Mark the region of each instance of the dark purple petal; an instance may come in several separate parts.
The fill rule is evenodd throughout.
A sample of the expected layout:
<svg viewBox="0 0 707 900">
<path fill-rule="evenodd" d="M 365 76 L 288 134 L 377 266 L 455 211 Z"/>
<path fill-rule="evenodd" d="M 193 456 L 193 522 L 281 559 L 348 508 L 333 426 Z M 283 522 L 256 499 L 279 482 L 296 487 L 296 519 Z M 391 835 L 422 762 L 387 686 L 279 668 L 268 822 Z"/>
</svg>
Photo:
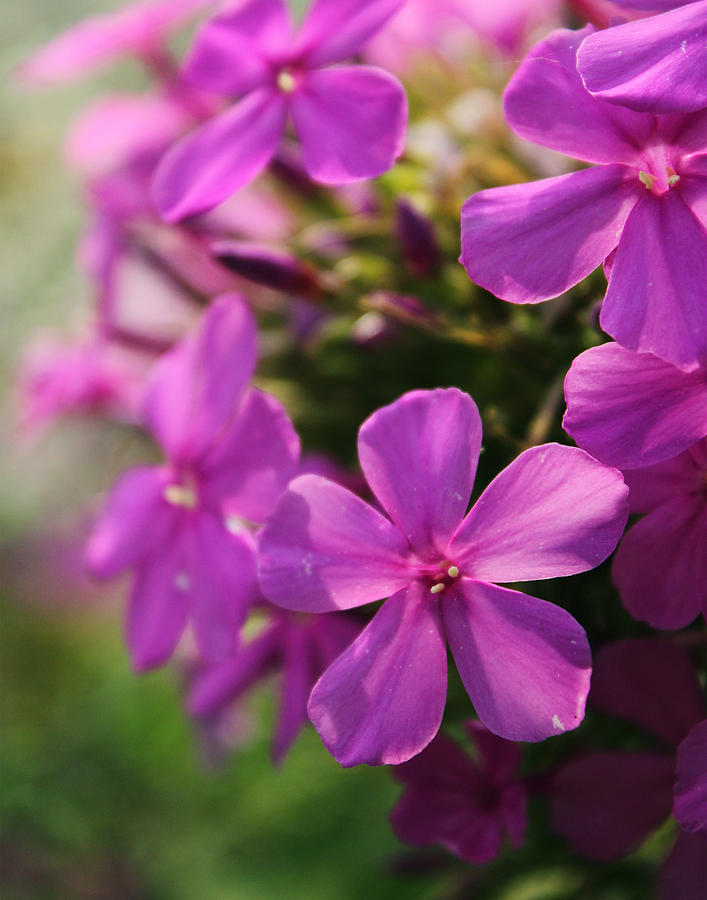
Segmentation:
<svg viewBox="0 0 707 900">
<path fill-rule="evenodd" d="M 294 254 L 267 246 L 248 241 L 220 240 L 211 245 L 210 252 L 219 263 L 238 275 L 251 281 L 279 291 L 291 292 L 303 296 L 317 295 L 322 291 L 317 271 L 302 261 Z"/>
<path fill-rule="evenodd" d="M 253 179 L 265 168 L 274 154 L 285 127 L 288 101 L 273 88 L 265 87 L 254 91 L 236 104 L 172 146 L 158 165 L 152 184 L 152 197 L 159 212 L 167 222 L 174 223 L 186 217 L 211 210 Z"/>
<path fill-rule="evenodd" d="M 635 206 L 624 225 L 600 318 L 601 327 L 627 349 L 651 353 L 678 366 L 688 368 L 707 361 L 707 304 L 704 299 L 707 280 L 707 228 L 701 224 L 676 190 L 659 197 L 647 193 Z"/>
<path fill-rule="evenodd" d="M 439 733 L 423 751 L 408 761 L 394 767 L 391 771 L 393 777 L 405 785 L 428 791 L 444 791 L 459 795 L 479 780 L 479 768 L 469 755 L 463 751 L 459 744 L 443 733 Z"/>
<path fill-rule="evenodd" d="M 637 468 L 651 465 L 676 456 L 707 433 L 707 369 L 687 373 L 652 355 L 635 353 L 610 343 L 586 351 L 575 359 L 565 381 L 566 411 L 562 425 L 579 445 L 601 460 L 622 468 Z"/>
<path fill-rule="evenodd" d="M 201 322 L 198 332 L 184 340 L 157 363 L 152 370 L 145 390 L 144 417 L 150 430 L 173 461 L 181 463 L 193 463 L 216 441 L 237 414 L 243 392 L 253 372 L 257 352 L 255 321 L 245 301 L 237 295 L 224 295 L 210 305 Z"/>
<path fill-rule="evenodd" d="M 675 799 L 673 813 L 683 830 L 691 832 L 704 832 L 707 838 L 707 719 L 694 727 L 678 748 L 676 765 L 677 781 L 674 792 Z"/>
<path fill-rule="evenodd" d="M 314 0 L 309 9 L 297 39 L 295 52 L 307 68 L 312 68 L 343 60 L 355 54 L 400 8 L 406 0 Z"/>
<path fill-rule="evenodd" d="M 408 111 L 406 94 L 399 81 L 384 71 L 371 67 L 358 65 L 354 67 L 342 67 L 308 72 L 291 98 L 291 110 L 295 128 L 300 139 L 305 167 L 313 180 L 326 184 L 342 184 L 375 177 L 389 170 L 403 150 Z"/>
<path fill-rule="evenodd" d="M 500 298 L 518 303 L 535 303 L 557 296 L 589 275 L 617 246 L 623 225 L 639 196 L 634 183 L 627 179 L 628 170 L 619 164 L 587 169 L 533 183 L 494 188 L 477 193 L 468 199 L 462 209 L 462 261 L 470 278 Z"/>
<path fill-rule="evenodd" d="M 432 740 L 440 726 L 446 698 L 447 668 L 446 650 L 436 603 L 424 586 L 414 584 L 386 601 L 360 636 L 325 672 L 314 687 L 309 702 L 309 715 L 329 752 L 345 767 L 366 763 L 372 765 L 402 763 L 418 753 Z"/>
<path fill-rule="evenodd" d="M 299 459 L 299 439 L 289 418 L 280 403 L 270 395 L 257 390 L 249 390 L 244 397 L 236 419 L 228 426 L 220 439 L 201 461 L 199 468 L 202 481 L 201 498 L 204 503 L 223 510 L 226 515 L 236 515 L 255 523 L 263 523 L 296 471 Z"/>
<path fill-rule="evenodd" d="M 294 34 L 288 4 L 283 0 L 246 0 L 237 4 L 232 3 L 206 23 L 197 34 L 184 65 L 184 77 L 190 84 L 214 94 L 237 96 L 274 82 L 275 62 L 289 51 Z"/>
<path fill-rule="evenodd" d="M 521 593 L 463 577 L 454 587 L 442 593 L 441 607 L 445 632 L 462 680 L 480 719 L 492 732 L 507 739 L 537 742 L 577 727 L 583 718 L 591 671 L 591 656 L 585 633 L 579 624 L 565 611 L 554 605 Z"/>
<path fill-rule="evenodd" d="M 707 45 L 707 2 L 700 2 L 686 5 L 652 18 L 642 19 L 590 35 L 584 40 L 577 55 L 578 69 L 588 90 L 600 98 L 638 110 L 665 113 L 703 109 L 707 104 L 707 73 L 704 50 Z"/>
<path fill-rule="evenodd" d="M 498 781 L 509 781 L 521 764 L 522 752 L 518 744 L 500 738 L 487 729 L 480 721 L 472 720 L 464 723 L 465 729 L 476 747 L 481 768 Z"/>
<path fill-rule="evenodd" d="M 577 71 L 577 51 L 583 40 L 593 33 L 592 25 L 578 31 L 557 30 L 531 50 L 514 75 L 504 94 L 504 109 L 510 126 L 524 138 L 581 160 L 598 163 L 633 163 L 647 138 L 652 135 L 653 119 L 596 99 L 586 89 Z"/>
<path fill-rule="evenodd" d="M 707 610 L 707 505 L 703 495 L 674 497 L 646 515 L 629 529 L 620 544 L 613 562 L 612 575 L 624 606 L 634 618 L 648 622 L 652 627 L 660 629 L 677 629 L 687 626 L 703 610 Z"/>
<path fill-rule="evenodd" d="M 624 471 L 624 477 L 630 491 L 629 504 L 632 512 L 647 512 L 672 499 L 679 495 L 695 494 L 703 487 L 705 474 L 707 470 L 707 439 L 704 439 L 675 458 L 649 467 Z"/>
<path fill-rule="evenodd" d="M 707 879 L 707 834 L 680 832 L 669 856 L 663 866 L 659 879 L 659 900 L 705 900 Z"/>
<path fill-rule="evenodd" d="M 277 723 L 273 739 L 272 754 L 275 764 L 281 764 L 302 728 L 308 723 L 307 704 L 313 685 L 321 672 L 317 670 L 309 635 L 305 627 L 295 626 L 286 630 L 284 640 L 281 679 L 280 700 Z"/>
<path fill-rule="evenodd" d="M 574 574 L 591 569 L 603 562 L 614 549 L 624 529 L 628 514 L 628 490 L 619 471 L 605 466 L 581 450 L 555 444 L 549 444 L 527 449 L 491 482 L 460 526 L 449 545 L 448 556 L 466 575 L 483 581 L 510 582 L 544 579 Z"/>
<path fill-rule="evenodd" d="M 381 599 L 406 586 L 415 577 L 406 560 L 408 548 L 402 536 L 388 520 L 358 497 L 341 486 L 315 475 L 304 475 L 295 479 L 286 490 L 260 536 L 259 573 L 262 590 L 270 601 L 286 608 L 309 612 L 324 612 L 350 608 Z"/>
<path fill-rule="evenodd" d="M 591 754 L 574 760 L 563 767 L 555 776 L 552 793 L 553 825 L 570 843 L 577 852 L 590 858 L 606 861 L 620 858 L 638 847 L 670 814 L 675 763 L 671 757 L 652 753 L 616 752 Z"/>
<path fill-rule="evenodd" d="M 168 479 L 166 470 L 156 467 L 141 467 L 127 471 L 115 484 L 95 525 L 86 549 L 86 563 L 92 575 L 97 578 L 108 579 L 133 566 L 151 550 L 156 520 L 170 517 L 172 511 L 162 496 Z"/>
<path fill-rule="evenodd" d="M 455 388 L 430 391 L 411 391 L 392 404 L 377 411 L 361 426 L 358 442 L 359 457 L 364 474 L 372 490 L 416 553 L 428 555 L 435 560 L 444 554 L 450 536 L 465 514 L 473 485 L 481 445 L 482 427 L 477 407 L 469 396 Z"/>
<path fill-rule="evenodd" d="M 606 713 L 630 721 L 675 747 L 698 721 L 704 717 L 705 709 L 698 676 L 686 650 L 673 642 L 656 638 L 636 638 L 619 641 L 602 648 L 596 656 L 590 700 L 591 704 Z"/>
</svg>

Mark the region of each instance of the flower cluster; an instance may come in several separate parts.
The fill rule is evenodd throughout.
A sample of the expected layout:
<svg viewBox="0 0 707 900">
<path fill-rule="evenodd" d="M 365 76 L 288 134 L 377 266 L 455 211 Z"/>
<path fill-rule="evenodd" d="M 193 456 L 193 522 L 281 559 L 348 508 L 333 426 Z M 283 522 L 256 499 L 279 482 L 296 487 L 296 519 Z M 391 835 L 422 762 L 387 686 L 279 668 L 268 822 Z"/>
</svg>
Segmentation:
<svg viewBox="0 0 707 900">
<path fill-rule="evenodd" d="M 74 345 L 35 354 L 22 379 L 24 429 L 68 413 L 100 415 L 135 428 L 162 453 L 123 473 L 97 515 L 85 554 L 89 570 L 101 580 L 132 573 L 124 637 L 136 673 L 181 660 L 188 714 L 217 739 L 223 721 L 270 672 L 279 675 L 280 703 L 271 756 L 281 764 L 308 719 L 340 765 L 388 765 L 405 788 L 391 816 L 395 833 L 409 845 L 439 844 L 471 864 L 486 863 L 525 840 L 528 802 L 550 798 L 556 828 L 579 854 L 602 860 L 624 857 L 672 813 L 680 834 L 659 879 L 664 900 L 705 897 L 698 864 L 707 839 L 707 736 L 698 678 L 686 646 L 705 644 L 694 623 L 707 601 L 707 1 L 623 3 L 624 17 L 604 30 L 587 21 L 591 3 L 462 0 L 312 0 L 299 27 L 286 0 L 144 0 L 78 25 L 37 52 L 18 71 L 26 86 L 75 78 L 124 55 L 141 60 L 152 82 L 148 93 L 110 95 L 85 111 L 68 135 L 67 157 L 82 179 L 90 221 L 78 255 L 96 296 L 91 321 Z M 634 723 L 664 743 L 663 751 L 618 749 L 592 753 L 592 716 L 581 730 L 588 696 L 592 710 Z M 466 84 L 465 57 L 493 59 L 492 79 L 509 70 L 537 27 L 546 33 L 511 74 L 502 103 L 509 134 L 493 101 L 494 84 Z M 202 18 L 182 63 L 173 57 L 167 37 L 198 15 Z M 447 732 L 461 722 L 472 749 L 467 755 Z M 639 622 L 682 635 L 644 638 Z M 361 476 L 348 469 L 356 426 Z M 543 147 L 590 165 L 572 171 Z M 603 292 L 597 322 L 590 322 L 586 301 Z M 551 755 L 533 756 L 532 746 L 553 737 Z M 601 567 L 616 549 L 612 564 L 574 582 L 556 581 Z M 558 296 L 557 311 L 526 308 Z M 473 285 L 455 261 L 461 208 L 461 261 Z M 562 380 L 567 407 L 560 431 Z"/>
</svg>

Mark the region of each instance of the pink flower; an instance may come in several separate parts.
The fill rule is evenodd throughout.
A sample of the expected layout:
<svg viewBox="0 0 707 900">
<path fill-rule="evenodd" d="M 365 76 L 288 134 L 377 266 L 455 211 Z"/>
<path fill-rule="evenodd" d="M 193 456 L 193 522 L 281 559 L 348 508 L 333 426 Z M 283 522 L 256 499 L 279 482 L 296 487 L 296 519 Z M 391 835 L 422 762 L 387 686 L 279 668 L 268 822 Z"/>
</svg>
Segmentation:
<svg viewBox="0 0 707 900">
<path fill-rule="evenodd" d="M 626 348 L 650 353 L 685 369 L 707 361 L 707 307 L 704 290 L 707 277 L 707 111 L 679 116 L 657 116 L 636 112 L 596 98 L 586 90 L 576 70 L 578 47 L 594 30 L 590 25 L 580 31 L 559 30 L 535 47 L 513 77 L 505 93 L 505 110 L 510 126 L 525 139 L 598 165 L 543 181 L 482 191 L 468 199 L 462 212 L 462 260 L 470 277 L 497 296 L 515 303 L 535 303 L 554 297 L 581 281 L 613 253 L 607 292 L 601 311 L 601 327 Z"/>
<path fill-rule="evenodd" d="M 262 590 L 270 601 L 289 609 L 316 613 L 347 609 L 389 597 L 351 647 L 321 677 L 310 696 L 309 714 L 329 751 L 344 765 L 402 763 L 422 750 L 437 733 L 445 704 L 447 661 L 445 645 L 447 641 L 478 716 L 491 731 L 507 739 L 537 741 L 575 727 L 581 722 L 590 673 L 590 653 L 583 630 L 567 612 L 551 604 L 493 584 L 558 577 L 592 569 L 611 553 L 625 524 L 627 490 L 620 475 L 575 448 L 550 445 L 528 449 L 495 479 L 465 517 L 481 445 L 481 420 L 471 397 L 453 389 L 412 392 L 373 414 L 359 430 L 359 459 L 368 484 L 389 519 L 340 486 L 314 475 L 300 476 L 291 483 L 261 534 L 259 567 Z"/>
<path fill-rule="evenodd" d="M 129 568 L 136 570 L 127 615 L 127 640 L 135 669 L 139 671 L 162 664 L 171 656 L 189 620 L 193 623 L 199 648 L 206 658 L 222 657 L 232 652 L 242 623 L 257 594 L 253 538 L 240 521 L 262 522 L 296 468 L 300 444 L 282 407 L 269 395 L 247 388 L 256 359 L 255 323 L 247 306 L 238 296 L 224 295 L 211 305 L 197 334 L 184 340 L 155 365 L 148 382 L 143 406 L 146 424 L 168 457 L 166 465 L 139 467 L 126 472 L 114 487 L 87 547 L 87 563 L 95 577 L 110 578 Z"/>
<path fill-rule="evenodd" d="M 385 71 L 365 66 L 328 66 L 353 55 L 401 5 L 402 0 L 315 0 L 299 32 L 295 35 L 286 0 L 247 0 L 231 5 L 207 23 L 199 33 L 185 65 L 184 78 L 191 84 L 215 94 L 239 97 L 243 99 L 176 144 L 164 158 L 156 174 L 152 191 L 161 214 L 170 223 L 212 208 L 257 176 L 274 157 L 290 113 L 301 142 L 306 170 L 314 180 L 328 184 L 340 184 L 376 176 L 388 170 L 402 151 L 408 107 L 402 85 Z"/>
<path fill-rule="evenodd" d="M 439 844 L 463 859 L 476 864 L 489 862 L 501 852 L 506 833 L 516 849 L 522 847 L 527 823 L 525 785 L 515 776 L 521 760 L 521 751 L 518 746 L 495 736 L 476 721 L 467 721 L 464 726 L 477 754 L 477 761 L 463 751 L 458 744 L 440 733 L 418 756 L 392 770 L 394 778 L 405 785 L 405 790 L 391 814 L 392 827 L 402 841 L 414 845 Z"/>
</svg>

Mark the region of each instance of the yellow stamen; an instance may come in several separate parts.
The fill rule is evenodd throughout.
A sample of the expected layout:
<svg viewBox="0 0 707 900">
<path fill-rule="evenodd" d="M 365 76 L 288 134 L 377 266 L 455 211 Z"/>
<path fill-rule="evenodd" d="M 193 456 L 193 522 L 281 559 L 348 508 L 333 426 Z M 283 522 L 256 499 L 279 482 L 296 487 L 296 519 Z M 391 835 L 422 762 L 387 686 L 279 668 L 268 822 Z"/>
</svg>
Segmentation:
<svg viewBox="0 0 707 900">
<path fill-rule="evenodd" d="M 435 594 L 437 594 L 441 592 L 445 589 L 445 585 L 443 583 L 439 583 L 434 585 L 430 588 L 430 593 Z"/>
<path fill-rule="evenodd" d="M 197 505 L 197 498 L 195 492 L 190 488 L 177 484 L 171 484 L 165 487 L 163 494 L 165 500 L 172 505 L 189 509 L 194 509 Z"/>
<path fill-rule="evenodd" d="M 286 70 L 282 70 L 277 77 L 277 86 L 283 93 L 290 94 L 296 89 L 296 81 L 292 73 Z"/>
<path fill-rule="evenodd" d="M 656 177 L 644 171 L 640 171 L 638 176 L 640 180 L 648 191 L 652 190 L 656 182 Z"/>
<path fill-rule="evenodd" d="M 449 577 L 453 578 L 457 578 L 459 575 L 459 570 L 457 566 L 453 565 L 449 567 L 448 572 Z"/>
</svg>

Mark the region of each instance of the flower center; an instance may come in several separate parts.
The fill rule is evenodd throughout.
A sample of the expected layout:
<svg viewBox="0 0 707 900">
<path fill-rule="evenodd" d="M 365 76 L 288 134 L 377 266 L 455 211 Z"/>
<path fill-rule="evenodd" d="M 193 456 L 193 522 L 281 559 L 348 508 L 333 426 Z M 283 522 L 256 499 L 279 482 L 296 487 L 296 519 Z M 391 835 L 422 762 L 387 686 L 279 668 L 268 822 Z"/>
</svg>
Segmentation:
<svg viewBox="0 0 707 900">
<path fill-rule="evenodd" d="M 198 505 L 198 497 L 196 484 L 192 479 L 186 483 L 175 482 L 168 485 L 164 488 L 163 496 L 166 501 L 173 506 L 183 508 L 189 510 L 194 510 Z"/>
<path fill-rule="evenodd" d="M 277 75 L 276 82 L 278 89 L 285 94 L 289 94 L 293 93 L 297 86 L 297 81 L 296 77 L 291 70 L 284 68 Z"/>
<path fill-rule="evenodd" d="M 435 594 L 441 593 L 448 587 L 453 584 L 460 574 L 459 568 L 452 561 L 446 560 L 441 562 L 438 568 L 428 572 L 427 574 L 430 579 L 430 593 Z"/>
<path fill-rule="evenodd" d="M 638 178 L 648 192 L 658 196 L 665 194 L 680 182 L 680 176 L 677 171 L 679 164 L 679 158 L 674 149 L 668 146 L 653 146 L 647 151 L 642 160 L 641 167 L 638 172 Z"/>
</svg>

